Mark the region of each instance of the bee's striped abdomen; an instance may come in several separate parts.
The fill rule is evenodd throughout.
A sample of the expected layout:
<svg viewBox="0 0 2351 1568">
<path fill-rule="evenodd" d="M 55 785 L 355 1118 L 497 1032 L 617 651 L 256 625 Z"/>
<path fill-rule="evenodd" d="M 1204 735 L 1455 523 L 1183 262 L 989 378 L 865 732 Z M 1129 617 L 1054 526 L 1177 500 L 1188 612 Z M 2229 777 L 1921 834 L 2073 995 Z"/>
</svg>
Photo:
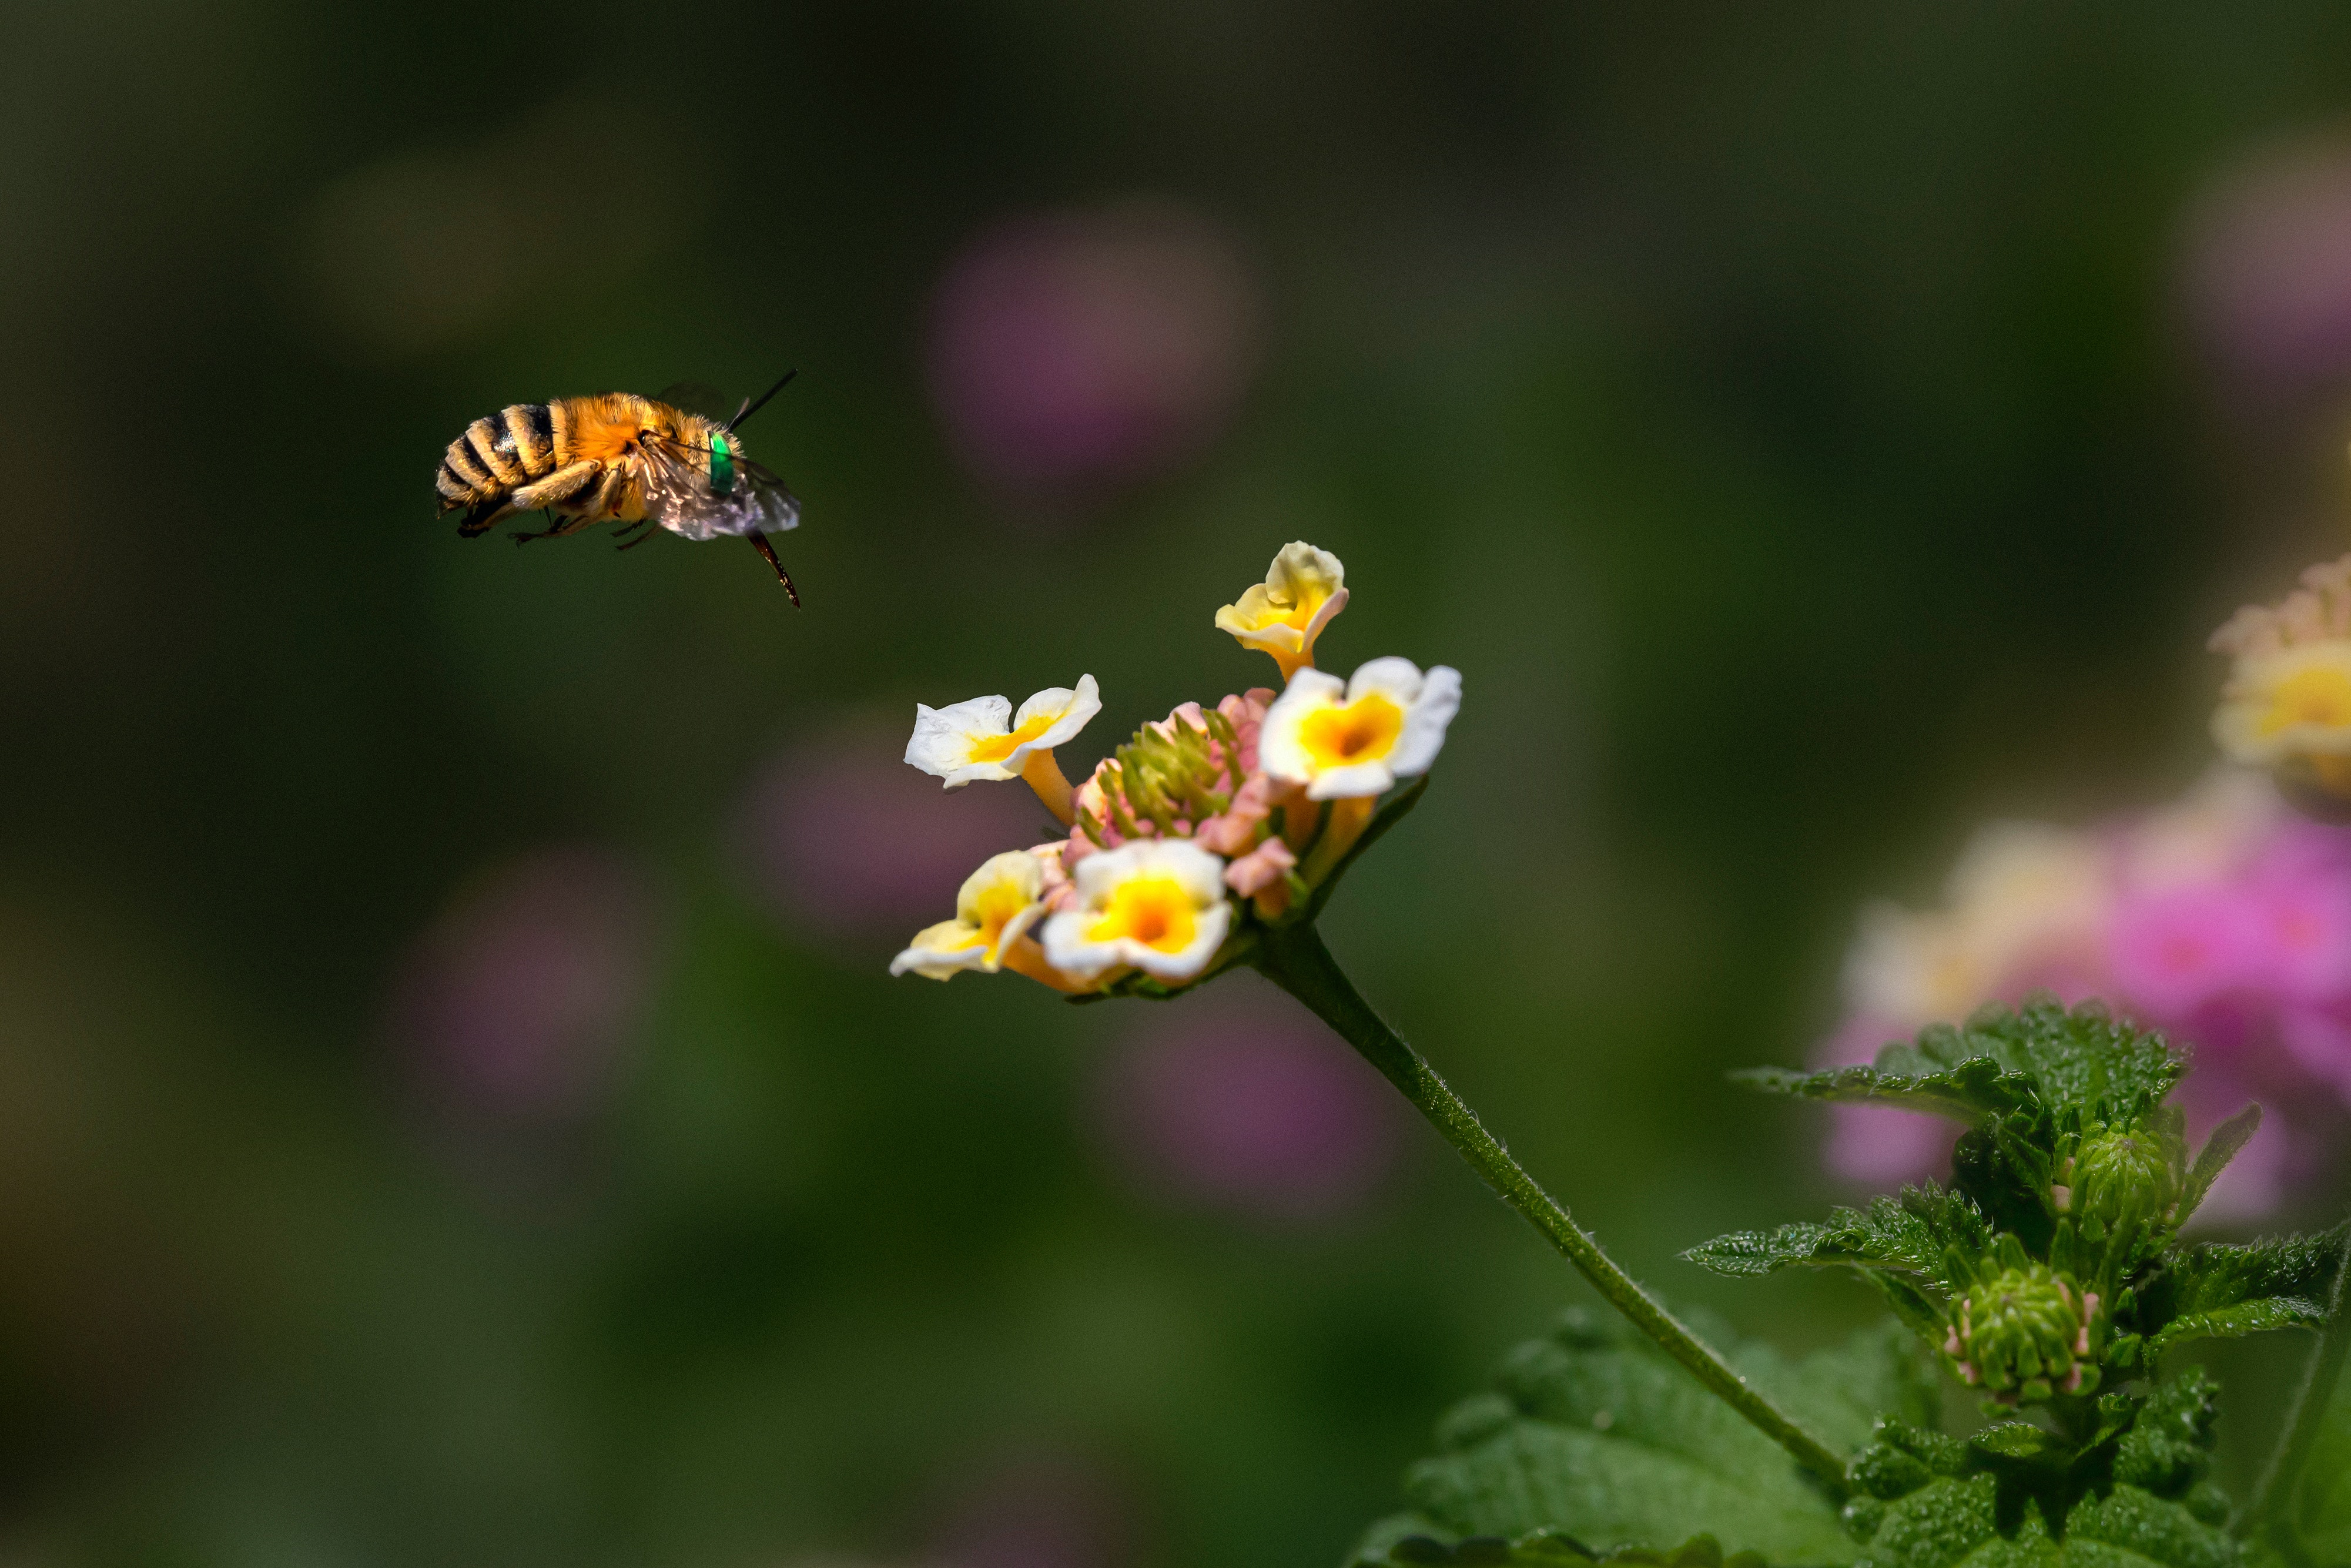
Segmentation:
<svg viewBox="0 0 2351 1568">
<path fill-rule="evenodd" d="M 563 444 L 559 435 L 560 415 L 545 404 L 517 404 L 474 422 L 447 448 L 434 484 L 446 510 L 480 506 L 549 473 L 558 465 Z"/>
<path fill-rule="evenodd" d="M 536 479 L 550 470 L 555 463 L 555 433 L 551 413 L 546 404 L 520 404 L 508 406 L 502 413 L 507 441 L 528 477 Z"/>
</svg>

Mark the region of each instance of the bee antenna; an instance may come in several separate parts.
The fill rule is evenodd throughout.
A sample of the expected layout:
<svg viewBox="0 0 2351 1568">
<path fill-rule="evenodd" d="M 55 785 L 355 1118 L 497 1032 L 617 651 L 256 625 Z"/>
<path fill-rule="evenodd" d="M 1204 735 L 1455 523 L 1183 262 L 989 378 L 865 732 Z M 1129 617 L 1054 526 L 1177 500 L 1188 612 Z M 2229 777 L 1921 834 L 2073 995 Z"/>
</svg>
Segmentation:
<svg viewBox="0 0 2351 1568">
<path fill-rule="evenodd" d="M 781 379 L 756 400 L 747 400 L 737 413 L 726 424 L 726 428 L 730 434 L 755 413 L 795 378 L 798 372 L 795 368 L 787 371 Z"/>
</svg>

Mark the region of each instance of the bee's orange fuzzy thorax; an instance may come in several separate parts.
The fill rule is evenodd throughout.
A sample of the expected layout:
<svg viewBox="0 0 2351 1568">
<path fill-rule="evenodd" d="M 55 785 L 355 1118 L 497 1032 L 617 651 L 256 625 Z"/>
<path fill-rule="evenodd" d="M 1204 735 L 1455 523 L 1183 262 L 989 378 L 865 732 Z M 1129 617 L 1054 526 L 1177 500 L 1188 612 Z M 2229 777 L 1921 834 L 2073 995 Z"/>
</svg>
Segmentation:
<svg viewBox="0 0 2351 1568">
<path fill-rule="evenodd" d="M 608 463 L 617 462 L 631 455 L 640 432 L 648 423 L 652 406 L 645 399 L 616 393 L 564 400 L 569 420 L 566 462 L 586 459 Z"/>
</svg>

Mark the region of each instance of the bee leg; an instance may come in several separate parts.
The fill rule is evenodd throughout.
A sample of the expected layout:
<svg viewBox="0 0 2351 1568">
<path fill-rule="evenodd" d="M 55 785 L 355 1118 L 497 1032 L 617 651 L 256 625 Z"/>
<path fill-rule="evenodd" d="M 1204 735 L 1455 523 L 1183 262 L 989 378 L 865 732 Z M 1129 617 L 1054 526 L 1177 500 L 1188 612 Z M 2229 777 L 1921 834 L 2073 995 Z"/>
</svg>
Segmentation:
<svg viewBox="0 0 2351 1568">
<path fill-rule="evenodd" d="M 502 496 L 470 506 L 458 525 L 459 536 L 469 538 L 478 537 L 498 522 L 522 509 L 513 507 L 511 496 Z"/>
<path fill-rule="evenodd" d="M 547 514 L 553 519 L 552 526 L 537 533 L 520 533 L 514 536 L 518 545 L 537 539 L 562 537 L 577 532 L 590 526 L 599 519 L 593 516 L 567 515 L 551 510 Z"/>
<path fill-rule="evenodd" d="M 515 510 L 536 510 L 547 508 L 575 495 L 594 478 L 602 465 L 593 460 L 580 460 L 515 490 L 508 498 Z"/>
<path fill-rule="evenodd" d="M 617 546 L 617 550 L 625 551 L 633 549 L 658 536 L 653 533 L 645 533 L 637 538 Z"/>
<path fill-rule="evenodd" d="M 761 556 L 774 570 L 793 608 L 799 609 L 801 601 L 790 579 L 764 534 L 755 531 L 747 536 Z"/>
</svg>

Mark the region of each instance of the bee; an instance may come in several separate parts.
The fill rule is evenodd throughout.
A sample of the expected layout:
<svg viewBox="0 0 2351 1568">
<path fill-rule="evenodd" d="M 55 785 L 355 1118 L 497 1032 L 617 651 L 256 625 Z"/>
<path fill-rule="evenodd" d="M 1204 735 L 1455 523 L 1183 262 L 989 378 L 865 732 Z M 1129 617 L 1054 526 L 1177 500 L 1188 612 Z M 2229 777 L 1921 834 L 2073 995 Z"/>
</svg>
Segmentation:
<svg viewBox="0 0 2351 1568">
<path fill-rule="evenodd" d="M 725 423 L 653 399 L 618 392 L 513 405 L 473 423 L 449 444 L 435 478 L 440 515 L 463 510 L 458 534 L 475 538 L 509 516 L 536 509 L 549 515 L 551 527 L 514 535 L 517 543 L 568 535 L 606 520 L 620 522 L 619 539 L 653 524 L 693 541 L 731 536 L 748 538 L 772 569 L 795 609 L 800 598 L 765 535 L 798 526 L 799 504 L 776 476 L 746 457 L 737 430 L 794 378 L 791 371 L 756 401 L 748 400 Z M 619 547 L 626 550 L 654 536 L 641 534 Z"/>
</svg>

